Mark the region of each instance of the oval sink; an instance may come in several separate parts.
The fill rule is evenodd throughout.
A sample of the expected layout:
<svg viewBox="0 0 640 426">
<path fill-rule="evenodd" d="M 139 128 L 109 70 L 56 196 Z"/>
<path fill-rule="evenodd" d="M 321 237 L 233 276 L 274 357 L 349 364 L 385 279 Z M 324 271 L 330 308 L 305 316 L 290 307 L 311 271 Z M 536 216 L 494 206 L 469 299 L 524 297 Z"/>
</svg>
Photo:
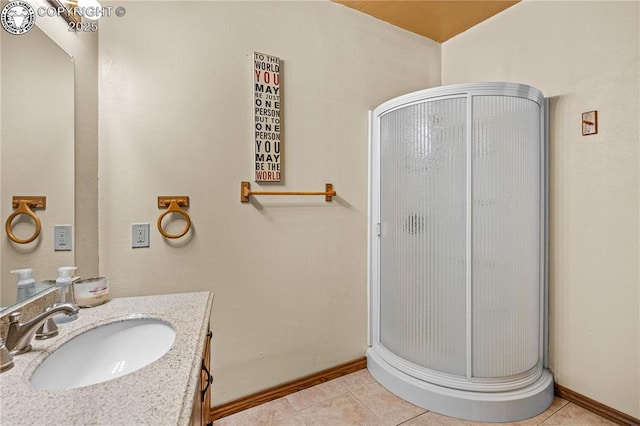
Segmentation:
<svg viewBox="0 0 640 426">
<path fill-rule="evenodd" d="M 79 335 L 61 346 L 47 358 L 35 371 L 30 381 L 35 389 L 42 390 L 62 390 L 82 387 L 111 380 L 126 375 L 154 362 L 167 352 L 175 341 L 175 331 L 169 323 L 155 319 L 139 319 L 135 318 L 103 325 Z"/>
</svg>

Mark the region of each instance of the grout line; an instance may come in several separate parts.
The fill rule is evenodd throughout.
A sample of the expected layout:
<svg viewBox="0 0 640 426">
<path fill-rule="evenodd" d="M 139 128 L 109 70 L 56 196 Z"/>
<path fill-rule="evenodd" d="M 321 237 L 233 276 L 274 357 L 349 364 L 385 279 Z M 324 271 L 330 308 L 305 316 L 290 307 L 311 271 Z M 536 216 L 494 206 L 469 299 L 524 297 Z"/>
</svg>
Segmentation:
<svg viewBox="0 0 640 426">
<path fill-rule="evenodd" d="M 365 402 L 359 399 L 357 395 L 355 395 L 351 389 L 347 389 L 350 394 L 362 405 L 375 415 L 374 416 L 384 422 L 384 418 L 381 417 L 371 410 Z M 430 412 L 426 409 L 425 411 L 401 422 L 402 423 L 395 423 L 395 426 L 401 425 L 407 422 L 428 412 Z M 355 390 L 361 389 L 367 386 L 377 382 L 371 382 L 373 383 L 368 383 L 360 386 L 354 389 Z M 385 389 L 388 392 L 394 395 L 393 393 Z M 409 402 L 404 400 L 402 401 Z"/>
<path fill-rule="evenodd" d="M 564 406 L 559 410 L 558 410 L 555 412 L 550 416 L 539 424 L 539 425 L 543 425 L 557 414 Z"/>
<path fill-rule="evenodd" d="M 347 388 L 347 392 L 361 405 L 375 417 L 381 421 L 385 420 L 379 416 L 374 412 L 361 400 L 352 392 L 352 390 Z M 366 386 L 366 384 L 355 389 L 360 389 Z"/>
<path fill-rule="evenodd" d="M 571 404 L 571 402 L 564 400 L 567 402 L 552 413 L 552 414 L 540 423 L 539 424 L 539 425 L 543 425 L 545 423 L 561 411 L 567 407 Z"/>
<path fill-rule="evenodd" d="M 334 394 L 326 398 L 322 399 L 300 409 L 297 409 L 288 399 L 288 397 L 307 390 L 316 388 L 321 385 L 335 381 L 336 379 L 332 379 L 332 380 L 316 385 L 310 388 L 304 389 L 293 394 L 288 395 L 284 397 L 294 409 L 298 413 L 309 408 L 333 399 L 344 394 L 350 392 L 345 386 L 340 383 L 339 384 L 343 389 L 341 393 Z"/>
<path fill-rule="evenodd" d="M 431 411 L 428 410 L 415 416 L 402 422 L 397 425 L 398 426 L 405 424 L 410 421 L 416 419 L 416 418 L 421 416 Z"/>
<path fill-rule="evenodd" d="M 295 415 L 298 421 L 299 420 L 305 426 L 307 425 L 305 420 L 301 413 L 298 411 L 297 410 Z"/>
</svg>

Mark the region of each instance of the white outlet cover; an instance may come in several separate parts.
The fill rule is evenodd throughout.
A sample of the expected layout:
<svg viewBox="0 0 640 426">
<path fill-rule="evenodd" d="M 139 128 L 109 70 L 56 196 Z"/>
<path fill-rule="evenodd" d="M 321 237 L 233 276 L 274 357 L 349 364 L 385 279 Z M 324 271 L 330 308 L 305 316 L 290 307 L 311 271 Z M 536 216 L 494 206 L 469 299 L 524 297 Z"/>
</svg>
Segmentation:
<svg viewBox="0 0 640 426">
<path fill-rule="evenodd" d="M 150 245 L 149 241 L 150 235 L 150 223 L 132 223 L 131 246 L 132 248 L 136 248 L 149 247 Z"/>
<path fill-rule="evenodd" d="M 71 251 L 73 243 L 72 238 L 72 225 L 54 225 L 54 251 Z"/>
</svg>

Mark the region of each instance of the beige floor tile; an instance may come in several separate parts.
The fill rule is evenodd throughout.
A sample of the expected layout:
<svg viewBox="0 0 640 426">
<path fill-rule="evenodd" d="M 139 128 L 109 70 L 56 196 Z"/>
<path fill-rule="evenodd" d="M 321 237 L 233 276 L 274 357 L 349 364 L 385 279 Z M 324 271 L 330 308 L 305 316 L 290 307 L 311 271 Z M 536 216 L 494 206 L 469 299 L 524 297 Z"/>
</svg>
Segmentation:
<svg viewBox="0 0 640 426">
<path fill-rule="evenodd" d="M 251 419 L 237 420 L 229 419 L 230 416 L 213 422 L 213 426 L 232 426 L 243 425 L 247 426 L 251 425 L 268 426 L 306 426 L 302 418 L 303 417 L 298 414 L 288 416 L 284 417 L 271 421 L 249 420 Z"/>
<path fill-rule="evenodd" d="M 529 425 L 538 425 L 545 421 L 566 405 L 568 404 L 568 401 L 558 397 L 555 397 L 551 405 L 542 413 L 532 418 L 513 423 L 510 425 L 516 425 L 520 426 Z"/>
<path fill-rule="evenodd" d="M 347 390 L 341 383 L 336 380 L 332 380 L 286 396 L 287 399 L 294 408 L 299 411 L 311 406 L 335 397 L 339 395 L 347 392 Z"/>
<path fill-rule="evenodd" d="M 477 426 L 491 424 L 467 421 L 442 415 L 432 412 L 428 412 L 405 401 L 389 392 L 375 381 L 365 369 L 270 402 L 216 421 L 213 426 L 264 426 L 268 425 L 289 426 L 311 426 L 384 425 L 421 426 L 428 425 L 451 426 Z M 561 398 L 556 397 L 550 407 L 538 416 L 518 422 L 494 424 L 499 426 L 568 425 L 580 426 L 601 425 L 613 425 L 613 423 Z"/>
<path fill-rule="evenodd" d="M 546 426 L 555 425 L 576 425 L 574 426 L 583 425 L 614 425 L 615 423 L 609 421 L 587 410 L 572 403 L 568 403 L 545 421 L 542 424 Z"/>
<path fill-rule="evenodd" d="M 363 369 L 353 373 L 343 376 L 337 379 L 336 380 L 340 383 L 347 389 L 350 391 L 354 391 L 356 389 L 368 384 L 376 382 L 367 369 Z"/>
<path fill-rule="evenodd" d="M 454 426 L 465 425 L 463 426 L 473 425 L 474 423 L 442 415 L 432 412 L 427 412 L 401 424 L 404 426 L 424 426 L 431 425 Z"/>
<path fill-rule="evenodd" d="M 304 421 L 307 426 L 356 426 L 360 425 L 375 426 L 381 426 L 385 424 L 380 419 L 362 404 L 351 394 L 347 392 L 339 396 L 310 407 L 300 412 Z"/>
<path fill-rule="evenodd" d="M 273 422 L 261 424 L 261 426 L 305 426 L 305 422 L 300 414 L 294 414 L 296 415 L 289 416 L 273 421 Z"/>
<path fill-rule="evenodd" d="M 485 426 L 490 425 L 507 426 L 532 426 L 541 424 L 569 403 L 566 400 L 556 397 L 549 408 L 539 415 L 531 418 L 516 422 L 508 423 L 485 423 L 469 421 L 446 416 L 432 412 L 428 412 L 413 419 L 403 424 L 403 426 L 440 425 L 447 426 Z"/>
<path fill-rule="evenodd" d="M 221 419 L 214 422 L 214 426 L 237 426 L 264 425 L 279 424 L 278 421 L 295 415 L 296 411 L 286 398 L 280 398 Z M 295 423 L 285 423 L 288 424 L 297 424 Z"/>
<path fill-rule="evenodd" d="M 425 412 L 426 410 L 409 403 L 392 393 L 376 382 L 357 388 L 352 393 L 357 399 L 377 416 L 387 423 L 396 425 L 413 418 Z"/>
</svg>

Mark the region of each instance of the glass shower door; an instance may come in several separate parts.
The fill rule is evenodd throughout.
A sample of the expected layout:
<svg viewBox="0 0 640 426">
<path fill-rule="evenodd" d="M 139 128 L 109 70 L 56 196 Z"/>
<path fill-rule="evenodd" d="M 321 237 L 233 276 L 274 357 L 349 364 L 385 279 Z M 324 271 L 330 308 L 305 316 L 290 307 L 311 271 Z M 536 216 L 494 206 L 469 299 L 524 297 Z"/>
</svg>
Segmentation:
<svg viewBox="0 0 640 426">
<path fill-rule="evenodd" d="M 466 221 L 466 161 L 466 118 L 467 100 L 466 96 L 420 102 L 390 111 L 380 117 L 380 343 L 394 354 L 421 367 L 459 376 L 466 376 Z"/>
<path fill-rule="evenodd" d="M 539 362 L 540 312 L 540 252 L 541 247 L 540 206 L 541 183 L 539 106 L 534 101 L 518 97 L 500 96 L 472 96 L 472 103 L 472 221 L 472 269 L 473 287 L 471 307 L 473 338 L 471 375 L 475 377 L 490 378 L 515 376 L 534 368 Z"/>
</svg>

